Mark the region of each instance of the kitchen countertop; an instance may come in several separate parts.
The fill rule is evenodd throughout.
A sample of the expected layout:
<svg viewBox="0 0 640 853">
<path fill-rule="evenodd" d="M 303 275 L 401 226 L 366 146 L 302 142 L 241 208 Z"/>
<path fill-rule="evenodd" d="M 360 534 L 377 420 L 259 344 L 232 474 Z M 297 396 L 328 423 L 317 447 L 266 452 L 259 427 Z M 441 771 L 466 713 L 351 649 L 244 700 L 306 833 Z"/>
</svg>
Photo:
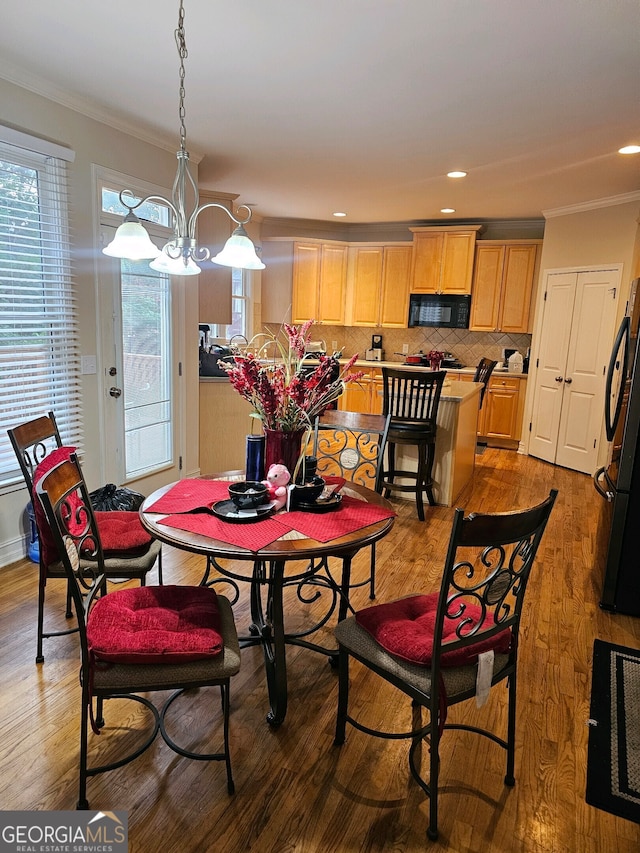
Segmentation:
<svg viewBox="0 0 640 853">
<path fill-rule="evenodd" d="M 354 365 L 354 369 L 358 369 L 362 370 L 366 369 L 387 367 L 394 368 L 400 368 L 413 371 L 429 370 L 430 369 L 420 365 L 407 365 L 402 362 L 396 361 L 368 361 L 364 359 L 358 359 Z M 513 378 L 527 379 L 529 374 L 521 373 L 509 373 L 508 369 L 496 367 L 492 375 L 493 376 L 507 375 Z M 464 367 L 462 368 L 450 368 L 447 372 L 469 375 L 474 375 L 476 367 Z M 227 382 L 227 377 L 212 377 L 200 376 L 200 382 Z M 341 362 L 346 363 L 347 359 L 342 358 Z"/>
<path fill-rule="evenodd" d="M 420 365 L 408 365 L 398 361 L 370 361 L 363 359 L 359 359 L 354 363 L 354 368 L 360 369 L 390 367 L 391 368 L 398 368 L 415 371 L 427 370 L 431 369 Z M 529 374 L 521 373 L 509 373 L 507 368 L 496 367 L 493 372 L 492 376 L 508 375 L 514 378 L 527 378 Z M 459 373 L 467 375 L 471 375 L 475 374 L 476 368 L 472 366 L 468 367 L 456 368 L 443 368 L 452 373 Z M 346 362 L 346 358 L 341 360 Z"/>
</svg>

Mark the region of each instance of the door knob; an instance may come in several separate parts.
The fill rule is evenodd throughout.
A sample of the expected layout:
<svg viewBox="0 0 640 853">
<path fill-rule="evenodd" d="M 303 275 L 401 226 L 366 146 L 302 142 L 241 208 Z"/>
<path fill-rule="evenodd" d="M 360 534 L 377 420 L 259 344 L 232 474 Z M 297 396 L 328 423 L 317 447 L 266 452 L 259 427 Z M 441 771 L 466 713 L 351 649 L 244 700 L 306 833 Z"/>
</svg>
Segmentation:
<svg viewBox="0 0 640 853">
<path fill-rule="evenodd" d="M 109 392 L 110 396 L 116 398 L 120 397 L 122 393 L 122 389 L 115 387 L 110 387 Z"/>
<path fill-rule="evenodd" d="M 568 378 L 564 380 L 566 384 L 571 384 L 572 382 L 572 378 Z"/>
<path fill-rule="evenodd" d="M 563 377 L 561 376 L 557 376 L 555 379 L 555 381 L 559 383 L 563 381 Z"/>
</svg>

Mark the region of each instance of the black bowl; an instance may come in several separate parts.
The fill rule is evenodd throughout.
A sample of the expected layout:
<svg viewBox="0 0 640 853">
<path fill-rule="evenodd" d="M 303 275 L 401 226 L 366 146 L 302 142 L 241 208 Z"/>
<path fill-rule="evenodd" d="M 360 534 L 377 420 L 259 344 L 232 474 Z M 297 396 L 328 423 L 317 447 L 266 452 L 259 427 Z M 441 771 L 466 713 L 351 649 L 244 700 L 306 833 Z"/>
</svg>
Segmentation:
<svg viewBox="0 0 640 853">
<path fill-rule="evenodd" d="M 325 481 L 321 476 L 316 476 L 311 480 L 307 481 L 303 484 L 296 484 L 292 490 L 291 501 L 293 506 L 300 504 L 313 504 L 322 493 L 325 486 Z"/>
<path fill-rule="evenodd" d="M 233 502 L 238 509 L 254 509 L 263 504 L 268 502 L 268 491 L 266 485 L 260 482 L 254 481 L 243 481 L 230 484 L 228 489 L 230 497 Z"/>
</svg>

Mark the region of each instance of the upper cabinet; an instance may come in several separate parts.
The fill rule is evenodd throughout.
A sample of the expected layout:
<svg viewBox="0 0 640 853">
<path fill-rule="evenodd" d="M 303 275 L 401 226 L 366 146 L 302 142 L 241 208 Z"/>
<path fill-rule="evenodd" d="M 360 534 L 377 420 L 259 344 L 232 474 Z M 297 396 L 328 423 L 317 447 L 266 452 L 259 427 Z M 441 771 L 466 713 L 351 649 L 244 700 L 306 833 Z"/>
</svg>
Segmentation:
<svg viewBox="0 0 640 853">
<path fill-rule="evenodd" d="M 402 244 L 374 245 L 366 244 L 349 247 L 346 311 L 345 326 L 377 326 L 389 328 L 407 328 L 407 322 L 412 252 L 412 244 Z"/>
<path fill-rule="evenodd" d="M 530 309 L 534 285 L 538 269 L 540 240 L 525 241 L 482 241 L 477 244 L 472 290 L 470 331 L 500 331 L 508 333 L 529 333 Z"/>
<path fill-rule="evenodd" d="M 483 226 L 451 227 L 444 228 L 435 226 L 409 229 L 413 232 L 413 258 L 410 291 L 416 293 L 434 293 L 467 294 L 471 293 L 476 236 Z"/>
<path fill-rule="evenodd" d="M 347 246 L 339 243 L 317 242 L 294 242 L 293 253 L 292 323 L 299 324 L 311 319 L 317 323 L 340 325 L 344 324 L 347 259 Z"/>
<path fill-rule="evenodd" d="M 343 325 L 345 317 L 345 298 L 347 274 L 347 244 L 336 241 L 304 240 L 270 238 L 263 241 L 263 257 L 266 267 L 262 274 L 262 322 L 278 323 L 287 322 L 298 324 L 311 319 L 320 324 Z"/>
</svg>

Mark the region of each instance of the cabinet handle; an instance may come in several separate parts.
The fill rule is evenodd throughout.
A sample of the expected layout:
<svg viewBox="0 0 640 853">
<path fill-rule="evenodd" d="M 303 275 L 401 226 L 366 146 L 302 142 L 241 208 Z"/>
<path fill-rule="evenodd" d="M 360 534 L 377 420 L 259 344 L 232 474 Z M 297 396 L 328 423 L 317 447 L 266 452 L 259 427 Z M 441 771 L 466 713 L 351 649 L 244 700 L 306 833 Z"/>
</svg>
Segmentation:
<svg viewBox="0 0 640 853">
<path fill-rule="evenodd" d="M 572 378 L 568 378 L 564 380 L 566 384 L 571 384 L 572 382 Z"/>
<path fill-rule="evenodd" d="M 563 377 L 561 376 L 557 376 L 555 379 L 555 381 L 559 383 L 563 382 Z"/>
</svg>

